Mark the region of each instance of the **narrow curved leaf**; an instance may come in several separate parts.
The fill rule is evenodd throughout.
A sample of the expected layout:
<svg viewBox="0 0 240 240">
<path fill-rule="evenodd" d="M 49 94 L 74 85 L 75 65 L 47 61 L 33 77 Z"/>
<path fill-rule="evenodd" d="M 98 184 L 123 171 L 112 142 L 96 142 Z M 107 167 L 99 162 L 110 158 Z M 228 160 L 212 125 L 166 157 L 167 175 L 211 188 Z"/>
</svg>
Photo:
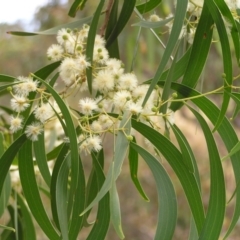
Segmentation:
<svg viewBox="0 0 240 240">
<path fill-rule="evenodd" d="M 113 30 L 117 23 L 118 12 L 118 8 L 119 0 L 115 0 L 112 6 L 111 11 L 109 16 L 109 20 L 106 28 L 105 35 L 105 39 L 109 39 L 108 38 Z M 120 59 L 120 56 L 118 42 L 118 38 L 116 38 L 113 43 L 109 46 L 108 45 L 107 49 L 111 58 L 115 58 Z"/>
<path fill-rule="evenodd" d="M 87 236 L 87 240 L 104 239 L 105 239 L 108 229 L 110 221 L 110 210 L 109 193 L 107 192 L 105 196 L 99 201 L 98 205 L 98 209 L 97 218 L 91 231 L 88 237 Z M 101 189 L 103 184 L 104 184 L 105 178 L 102 167 L 99 160 L 101 159 L 101 154 L 100 156 L 99 154 L 97 159 L 93 154 L 93 163 L 97 179 L 97 183 L 98 189 L 99 191 Z"/>
<path fill-rule="evenodd" d="M 38 32 L 31 32 L 13 31 L 8 31 L 7 33 L 12 35 L 23 36 L 27 36 L 44 35 L 56 35 L 59 30 L 63 28 L 72 28 L 70 29 L 79 28 L 82 24 L 86 23 L 87 24 L 91 22 L 92 20 L 92 16 L 90 17 L 82 18 L 82 19 L 68 23 L 59 25 L 57 26 L 44 31 Z"/>
<path fill-rule="evenodd" d="M 188 201 L 192 213 L 199 233 L 202 228 L 204 221 L 205 215 L 204 217 L 204 212 L 203 205 L 197 181 L 194 175 L 191 173 L 189 171 L 182 159 L 182 155 L 176 147 L 164 136 L 155 130 L 148 126 L 142 123 L 132 119 L 132 124 L 133 128 L 143 135 L 146 138 L 161 152 L 173 169 L 181 183 Z"/>
<path fill-rule="evenodd" d="M 27 140 L 22 147 L 19 152 L 19 170 L 20 178 L 24 194 L 31 212 L 42 229 L 49 239 L 56 240 L 54 239 L 59 240 L 59 235 L 56 230 L 53 226 L 47 215 L 45 210 L 39 193 L 34 170 L 32 154 L 32 142 L 29 140 Z"/>
<path fill-rule="evenodd" d="M 115 150 L 114 154 L 113 161 L 110 166 L 104 183 L 101 189 L 98 193 L 94 200 L 91 203 L 81 214 L 82 215 L 89 211 L 92 207 L 100 201 L 111 188 L 113 180 L 115 182 L 121 172 L 121 168 L 126 155 L 127 150 L 129 145 L 129 142 L 124 134 L 129 135 L 130 133 L 131 127 L 131 123 L 129 119 L 129 112 L 125 112 L 123 116 L 123 118 L 120 125 L 120 128 L 124 128 L 125 134 L 121 131 L 118 131 L 115 144 Z"/>
<path fill-rule="evenodd" d="M 121 216 L 120 203 L 117 190 L 115 181 L 113 181 L 111 186 L 110 193 L 110 203 L 111 219 L 112 223 L 117 234 L 120 239 L 124 239 L 125 237 L 122 228 L 121 220 Z"/>
<path fill-rule="evenodd" d="M 146 94 L 142 105 L 144 106 L 160 78 L 164 70 L 178 41 L 179 36 L 182 29 L 183 23 L 185 19 L 186 11 L 188 2 L 187 0 L 183 0 L 181 1 L 177 1 L 175 18 L 174 19 L 172 28 L 167 45 L 163 55 L 159 66 L 154 77 L 151 82 L 150 86 Z"/>
<path fill-rule="evenodd" d="M 35 226 L 34 226 L 32 218 L 28 208 L 25 203 L 22 195 L 18 194 L 17 195 L 17 201 L 20 207 L 21 211 L 21 219 L 23 230 L 24 239 L 28 239 L 35 240 L 36 238 Z"/>
<path fill-rule="evenodd" d="M 19 150 L 25 142 L 26 140 L 27 139 L 25 134 L 23 134 L 12 143 L 4 153 L 1 157 L 0 160 L 0 193 L 2 193 L 3 185 L 6 177 L 8 173 L 10 167 L 14 159 L 14 158 L 19 151 Z"/>
<path fill-rule="evenodd" d="M 70 166 L 71 158 L 71 156 L 70 151 L 65 157 L 59 169 L 56 182 L 56 205 L 59 223 L 60 230 L 62 239 L 64 240 L 68 240 L 69 239 L 68 230 L 68 216 L 67 212 L 68 198 L 67 200 L 68 192 L 68 178 Z"/>
<path fill-rule="evenodd" d="M 128 159 L 129 159 L 129 163 L 131 178 L 135 186 L 140 194 L 143 198 L 144 200 L 149 201 L 149 199 L 146 195 L 139 181 L 138 176 L 138 154 L 132 147 L 132 145 L 130 145 Z M 133 141 L 135 144 L 136 142 L 135 137 Z"/>
<path fill-rule="evenodd" d="M 218 31 L 219 39 L 221 44 L 222 52 L 223 58 L 222 56 L 223 61 L 225 78 L 224 84 L 225 88 L 224 91 L 223 102 L 221 106 L 221 109 L 218 120 L 215 125 L 215 126 L 213 130 L 215 132 L 222 122 L 225 116 L 228 106 L 230 98 L 229 94 L 225 93 L 227 92 L 231 93 L 231 89 L 232 81 L 233 78 L 232 73 L 232 60 L 230 46 L 229 42 L 226 28 L 224 24 L 224 22 L 220 13 L 218 9 L 213 0 L 208 0 L 210 1 L 205 1 L 206 4 L 209 9 L 209 13 L 210 12 L 215 23 Z"/>
<path fill-rule="evenodd" d="M 136 7 L 141 14 L 148 12 L 156 8 L 162 1 L 163 0 L 150 0 L 146 2 L 136 6 Z"/>
<path fill-rule="evenodd" d="M 223 171 L 221 161 L 217 147 L 211 131 L 203 117 L 195 110 L 189 107 L 190 109 L 198 120 L 204 133 L 208 149 L 210 165 L 210 196 L 208 208 L 205 221 L 199 237 L 200 240 L 210 240 L 219 239 L 224 219 L 225 211 L 226 200 L 225 191 L 225 184 Z"/>
<path fill-rule="evenodd" d="M 181 83 L 190 87 L 195 87 L 201 74 L 206 61 L 207 57 L 212 41 L 213 28 L 212 27 L 213 23 L 214 23 L 211 15 L 205 3 L 206 2 L 205 0 L 204 4 L 197 28 L 195 34 L 194 40 L 192 46 L 191 55 L 190 55 L 187 68 L 185 70 L 184 75 Z M 175 111 L 181 107 L 183 103 L 175 102 L 171 104 L 171 108 L 174 112 Z M 178 97 L 181 98 L 181 96 Z"/>
<path fill-rule="evenodd" d="M 124 0 L 124 1 L 119 17 L 117 22 L 114 28 L 108 38 L 106 44 L 107 49 L 114 41 L 119 35 L 127 23 L 131 16 L 135 6 L 136 2 L 136 0 Z"/>
<path fill-rule="evenodd" d="M 39 81 L 45 85 L 48 90 L 52 95 L 59 107 L 64 117 L 67 129 L 67 132 L 65 132 L 66 135 L 69 139 L 69 144 L 71 152 L 71 184 L 75 189 L 77 186 L 79 170 L 79 169 L 78 146 L 76 132 L 73 121 L 71 117 L 70 111 L 65 103 L 62 98 L 58 94 L 50 85 L 40 78 L 35 76 Z"/>
<path fill-rule="evenodd" d="M 45 150 L 45 148 L 44 133 L 40 135 L 39 134 L 38 141 L 33 142 L 33 147 L 37 164 L 40 172 L 44 180 L 48 187 L 50 187 L 51 179 L 51 175 L 48 167 L 46 155 Z"/>
<path fill-rule="evenodd" d="M 17 78 L 7 75 L 0 74 L 0 82 L 4 83 L 7 82 L 11 83 L 15 81 L 14 80 Z"/>
<path fill-rule="evenodd" d="M 0 217 L 2 216 L 8 204 L 9 199 L 11 194 L 11 183 L 10 174 L 8 173 L 5 179 L 3 186 L 2 192 L 0 196 Z"/>
<path fill-rule="evenodd" d="M 205 97 L 201 97 L 195 98 L 202 94 L 193 89 L 183 85 L 176 83 L 172 83 L 172 88 L 184 96 L 196 97 L 190 100 L 199 107 L 209 119 L 213 124 L 215 124 L 219 115 L 219 109 L 209 100 Z M 234 129 L 229 122 L 226 117 L 225 117 L 222 123 L 217 130 L 219 133 L 229 153 L 232 148 L 236 145 L 239 140 Z M 233 229 L 237 223 L 240 215 L 240 204 L 238 204 L 240 200 L 240 188 L 238 187 L 236 189 L 236 202 L 233 216 L 229 227 L 225 235 L 224 239 L 226 239 Z M 239 163 L 240 155 L 240 151 L 231 156 L 231 161 L 233 168 L 236 186 L 238 186 L 240 180 L 240 161 Z"/>
<path fill-rule="evenodd" d="M 61 150 L 60 150 L 57 158 L 55 163 L 52 175 L 50 191 L 51 195 L 51 207 L 53 219 L 55 224 L 58 228 L 58 229 L 60 228 L 59 223 L 57 208 L 57 201 L 56 188 L 58 175 L 61 167 L 66 155 L 67 154 L 69 150 L 69 146 L 67 144 L 63 144 Z"/>
<path fill-rule="evenodd" d="M 234 44 L 235 52 L 238 64 L 239 64 L 240 56 L 240 44 L 239 37 L 240 39 L 239 31 L 237 25 L 237 23 L 233 17 L 233 15 L 227 5 L 225 1 L 221 0 L 215 0 L 215 3 L 219 9 L 221 13 L 229 24 L 229 22 L 231 23 L 231 27 L 230 31 L 232 39 Z"/>
<path fill-rule="evenodd" d="M 138 152 L 143 158 L 148 165 L 152 172 L 157 186 L 159 211 L 158 209 L 158 221 L 157 228 L 154 240 L 163 239 L 172 239 L 176 225 L 177 215 L 177 204 L 176 197 L 173 185 L 167 173 L 163 167 L 158 161 L 157 159 L 144 149 L 131 141 L 130 146 Z"/>
<path fill-rule="evenodd" d="M 86 53 L 86 57 L 91 64 L 93 60 L 93 53 L 94 49 L 95 37 L 97 32 L 97 28 L 99 20 L 103 6 L 105 2 L 105 0 L 101 0 L 94 14 L 93 18 L 89 31 L 87 40 Z M 87 80 L 89 92 L 92 93 L 92 67 L 86 69 Z"/>
<path fill-rule="evenodd" d="M 80 9 L 82 10 L 83 9 L 85 4 L 87 1 L 88 0 L 75 0 L 71 6 L 69 11 L 68 14 L 69 16 L 74 17 L 76 16 L 76 12 Z"/>
<path fill-rule="evenodd" d="M 79 168 L 79 174 L 78 183 L 76 191 L 72 192 L 74 193 L 74 200 L 72 206 L 72 211 L 71 220 L 69 228 L 69 239 L 77 239 L 78 234 L 80 230 L 83 226 L 84 220 L 84 216 L 80 216 L 81 213 L 84 209 L 86 200 L 85 196 L 86 196 L 85 176 L 83 166 L 81 162 L 82 161 L 80 157 L 79 158 L 79 163 L 80 161 Z M 71 193 L 72 189 L 70 189 L 69 194 L 69 195 L 73 194 Z"/>
</svg>

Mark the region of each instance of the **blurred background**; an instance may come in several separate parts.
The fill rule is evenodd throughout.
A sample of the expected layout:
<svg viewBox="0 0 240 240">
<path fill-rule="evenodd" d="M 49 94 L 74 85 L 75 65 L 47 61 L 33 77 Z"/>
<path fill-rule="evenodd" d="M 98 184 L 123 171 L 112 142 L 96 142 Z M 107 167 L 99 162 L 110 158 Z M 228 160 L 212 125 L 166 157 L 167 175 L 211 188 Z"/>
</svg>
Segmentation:
<svg viewBox="0 0 240 240">
<path fill-rule="evenodd" d="M 38 0 L 32 1 L 23 0 L 21 1 L 2 1 L 0 4 L 0 73 L 13 76 L 25 76 L 50 63 L 46 56 L 46 51 L 51 44 L 56 42 L 54 36 L 43 36 L 23 37 L 13 36 L 7 33 L 7 31 L 36 31 L 43 30 L 75 20 L 66 15 L 73 1 L 63 0 Z M 150 199 L 150 202 L 145 202 L 138 193 L 131 181 L 127 158 L 117 183 L 121 204 L 123 230 L 125 234 L 126 240 L 150 240 L 154 238 L 155 229 L 156 225 L 157 199 L 156 189 L 153 177 L 147 166 L 143 161 L 139 160 L 139 178 L 147 195 Z M 135 73 L 142 82 L 154 76 L 164 50 L 155 37 L 148 29 L 142 29 L 140 36 L 138 34 L 139 28 L 130 25 L 139 21 L 137 16 L 133 15 L 131 21 L 124 30 L 119 39 L 121 58 L 125 65 L 126 71 L 130 70 L 133 63 Z M 176 113 L 175 121 L 179 128 L 185 133 L 194 152 L 198 162 L 202 183 L 203 200 L 206 208 L 209 200 L 209 166 L 207 149 L 204 137 L 193 116 L 184 108 Z M 202 79 L 202 83 L 197 87 L 204 92 L 212 90 L 222 85 L 222 69 L 221 54 L 217 41 L 211 49 Z M 165 160 L 161 159 L 162 164 L 165 166 L 174 183 L 177 195 L 179 208 L 177 226 L 173 240 L 184 240 L 188 238 L 190 217 L 190 211 L 181 186 L 175 175 Z M 235 189 L 233 174 L 229 160 L 223 163 L 225 173 L 227 189 L 227 201 Z M 77 14 L 76 19 L 92 15 L 99 1 L 88 0 L 85 9 Z M 173 6 L 167 1 L 163 1 L 163 4 L 156 9 L 156 13 L 164 18 L 173 11 Z M 233 210 L 235 200 L 233 199 L 228 205 L 224 224 L 223 235 L 229 225 Z M 218 135 L 215 134 L 221 156 L 226 155 L 226 150 Z M 232 240 L 239 239 L 240 222 L 228 239 Z M 115 233 L 114 228 L 110 227 L 107 240 L 117 240 L 118 238 Z M 163 33 L 168 29 L 162 29 L 157 32 L 165 43 L 168 35 Z M 77 239 L 84 240 L 90 229 L 86 227 Z M 36 224 L 38 231 L 38 239 L 43 240 L 47 239 Z M 237 118 L 232 122 L 237 128 L 240 124 L 239 119 Z M 89 168 L 89 159 L 83 159 L 87 168 Z M 219 100 L 217 96 L 211 99 L 218 104 Z M 230 105 L 232 106 L 229 112 L 230 118 L 233 111 L 234 105 Z M 0 96 L 1 103 L 6 102 L 5 97 Z M 235 64 L 235 76 L 239 71 Z M 49 199 L 44 199 L 47 205 Z M 135 55 L 137 42 L 138 47 Z M 4 219 L 0 219 L 1 224 Z M 173 136 L 170 137 L 175 141 Z M 110 151 L 106 151 L 106 155 Z"/>
</svg>

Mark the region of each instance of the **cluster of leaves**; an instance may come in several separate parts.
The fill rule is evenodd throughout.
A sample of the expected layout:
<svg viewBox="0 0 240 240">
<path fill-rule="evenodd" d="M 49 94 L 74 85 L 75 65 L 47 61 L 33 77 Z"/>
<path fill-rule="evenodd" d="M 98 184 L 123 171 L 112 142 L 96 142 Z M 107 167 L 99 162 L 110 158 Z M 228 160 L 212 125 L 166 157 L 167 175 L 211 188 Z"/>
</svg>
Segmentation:
<svg viewBox="0 0 240 240">
<path fill-rule="evenodd" d="M 146 104 L 153 91 L 160 86 L 162 89 L 161 102 L 168 102 L 171 111 L 177 111 L 185 104 L 194 115 L 203 130 L 208 148 L 210 176 L 210 195 L 207 213 L 204 209 L 197 161 L 186 138 L 176 124 L 171 125 L 171 130 L 167 129 L 162 134 L 149 124 L 139 121 L 135 114 L 130 115 L 126 108 L 118 129 L 125 129 L 114 134 L 114 144 L 113 159 L 106 174 L 104 172 L 104 149 L 91 152 L 92 168 L 89 178 L 86 179 L 83 164 L 84 158 L 79 153 L 78 137 L 82 129 L 74 124 L 73 111 L 53 86 L 59 74 L 57 73 L 49 80 L 49 76 L 61 65 L 60 60 L 48 65 L 31 75 L 49 93 L 56 103 L 61 114 L 56 114 L 68 141 L 63 140 L 56 146 L 46 146 L 44 132 L 33 142 L 27 138 L 26 129 L 35 119 L 30 107 L 21 112 L 23 121 L 20 132 L 11 135 L 7 129 L 9 125 L 5 118 L 1 116 L 3 130 L 0 136 L 0 216 L 7 209 L 10 219 L 6 226 L 3 226 L 2 239 L 13 239 L 15 233 L 25 239 L 37 239 L 31 216 L 35 218 L 40 227 L 49 239 L 76 239 L 83 226 L 89 225 L 88 217 L 93 207 L 98 204 L 97 215 L 87 239 L 105 239 L 111 221 L 120 239 L 125 238 L 122 230 L 120 205 L 116 184 L 124 159 L 128 155 L 131 177 L 141 196 L 148 202 L 148 198 L 142 188 L 137 176 L 139 156 L 147 163 L 156 182 L 159 206 L 155 239 L 172 239 L 177 219 L 177 202 L 173 184 L 166 171 L 157 158 L 137 143 L 135 137 L 129 137 L 132 127 L 149 141 L 171 166 L 179 179 L 189 204 L 192 215 L 190 239 L 219 239 L 222 229 L 226 206 L 225 182 L 221 159 L 213 135 L 213 131 L 218 131 L 229 153 L 225 158 L 230 157 L 237 187 L 240 179 L 239 152 L 239 141 L 233 127 L 225 116 L 231 97 L 237 104 L 235 116 L 240 109 L 240 95 L 233 91 L 232 57 L 230 47 L 230 38 L 232 39 L 238 64 L 240 55 L 239 23 L 223 0 L 208 0 L 203 2 L 198 20 L 194 22 L 194 37 L 192 43 L 179 58 L 183 28 L 188 32 L 188 15 L 192 19 L 192 13 L 188 11 L 188 0 L 177 1 L 174 17 L 152 23 L 144 20 L 144 14 L 152 11 L 160 4 L 162 0 L 151 0 L 138 6 L 134 0 L 124 0 L 118 16 L 119 0 L 109 1 L 107 6 L 105 23 L 101 30 L 105 35 L 107 49 L 111 58 L 120 59 L 118 44 L 118 37 L 134 11 L 142 20 L 134 26 L 146 27 L 155 34 L 154 28 L 160 27 L 173 20 L 166 48 L 154 77 L 143 84 L 149 84 L 142 106 Z M 220 110 L 205 96 L 211 93 L 204 94 L 194 90 L 204 67 L 212 41 L 212 35 L 216 27 L 222 51 L 223 67 L 223 86 L 211 92 L 220 94 L 224 97 Z M 41 34 L 56 34 L 62 28 L 78 28 L 83 24 L 91 23 L 86 44 L 86 59 L 91 65 L 94 60 L 94 43 L 105 0 L 101 0 L 93 16 L 37 33 L 19 32 L 11 32 L 11 34 L 26 36 Z M 236 200 L 235 208 L 231 223 L 224 239 L 231 233 L 237 222 L 240 215 L 239 195 L 240 189 L 236 188 L 234 193 Z M 3 94 L 7 93 L 6 89 L 16 85 L 15 77 L 0 75 L 0 90 Z M 10 171 L 13 172 L 13 165 L 20 176 L 21 191 L 14 184 L 11 189 Z M 41 199 L 39 189 L 50 198 L 52 220 L 48 215 Z M 74 17 L 77 11 L 85 6 L 86 0 L 75 0 L 68 14 Z M 92 95 L 93 67 L 85 68 L 89 92 Z M 215 127 L 212 131 L 201 114 L 187 103 L 190 102 L 199 108 Z M 36 168 L 46 184 L 45 188 L 40 186 L 35 176 Z M 173 131 L 179 146 L 178 148 L 168 139 L 169 131 Z M 157 111 L 162 114 L 167 114 L 168 104 L 160 105 Z M 36 92 L 29 92 L 28 101 L 33 102 L 37 97 Z M 9 115 L 13 114 L 13 110 L 5 106 L 0 106 Z M 51 173 L 48 163 L 52 159 L 54 163 Z M 173 54 L 173 60 L 169 68 L 165 70 Z M 53 136 L 48 136 L 50 142 L 58 140 Z M 229 26 L 225 25 L 226 20 L 231 26 L 229 35 Z M 177 93 L 172 97 L 172 90 Z M 180 78 L 182 83 L 176 83 Z M 10 195 L 14 201 L 12 205 Z M 199 1 L 190 1 L 194 4 Z M 117 113 L 108 113 L 113 116 Z"/>
</svg>

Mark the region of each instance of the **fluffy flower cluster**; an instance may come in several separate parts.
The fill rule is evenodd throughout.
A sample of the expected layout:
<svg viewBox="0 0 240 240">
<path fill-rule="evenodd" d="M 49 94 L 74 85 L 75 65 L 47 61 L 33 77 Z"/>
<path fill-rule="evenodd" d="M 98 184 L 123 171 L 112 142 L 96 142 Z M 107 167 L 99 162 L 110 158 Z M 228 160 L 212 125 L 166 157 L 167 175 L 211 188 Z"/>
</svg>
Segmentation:
<svg viewBox="0 0 240 240">
<path fill-rule="evenodd" d="M 147 124 L 157 130 L 162 130 L 174 122 L 173 113 L 169 109 L 165 115 L 159 113 L 159 109 L 162 103 L 161 96 L 161 89 L 158 87 L 152 92 L 147 103 L 143 107 L 142 104 L 145 96 L 149 88 L 148 84 L 140 84 L 137 77 L 133 72 L 129 73 L 125 72 L 123 63 L 119 60 L 114 58 L 110 58 L 107 50 L 105 46 L 105 41 L 100 35 L 96 35 L 93 54 L 93 61 L 90 63 L 86 56 L 86 46 L 89 26 L 85 24 L 81 30 L 60 29 L 57 35 L 57 40 L 58 44 L 53 44 L 47 51 L 48 58 L 52 60 L 61 60 L 61 64 L 59 68 L 60 76 L 64 84 L 64 90 L 59 93 L 66 102 L 68 96 L 80 97 L 78 100 L 78 109 L 72 112 L 72 116 L 76 119 L 81 133 L 78 138 L 80 151 L 88 154 L 92 151 L 99 151 L 102 147 L 102 136 L 107 132 L 124 131 L 118 127 L 120 120 L 125 110 L 129 112 L 141 121 Z M 40 102 L 34 108 L 33 113 L 37 121 L 26 128 L 25 132 L 28 137 L 34 141 L 37 140 L 37 136 L 41 133 L 43 125 L 53 118 L 53 104 L 49 104 L 50 97 L 44 94 L 44 89 L 38 89 L 38 82 L 31 80 L 31 84 L 35 84 L 35 88 L 32 86 L 27 92 L 25 87 L 22 87 L 22 84 L 30 83 L 30 80 L 24 80 L 19 78 L 19 83 L 14 86 L 13 98 L 11 102 L 13 110 L 17 112 L 17 117 L 12 117 L 10 129 L 14 132 L 22 128 L 22 120 L 20 113 L 30 106 L 27 97 L 30 91 L 37 91 L 40 95 Z M 92 67 L 92 87 L 96 96 L 95 98 L 88 97 L 88 88 L 86 72 L 89 67 Z"/>
</svg>

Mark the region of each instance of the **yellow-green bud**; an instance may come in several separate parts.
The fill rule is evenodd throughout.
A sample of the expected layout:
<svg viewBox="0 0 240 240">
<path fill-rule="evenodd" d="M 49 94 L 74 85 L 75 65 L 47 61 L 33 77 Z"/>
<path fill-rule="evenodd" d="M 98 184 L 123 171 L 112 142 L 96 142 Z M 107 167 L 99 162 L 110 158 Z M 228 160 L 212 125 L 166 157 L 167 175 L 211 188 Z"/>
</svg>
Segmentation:
<svg viewBox="0 0 240 240">
<path fill-rule="evenodd" d="M 7 91 L 10 92 L 12 91 L 12 87 L 10 85 L 8 88 L 7 86 Z"/>
<path fill-rule="evenodd" d="M 158 110 L 158 108 L 156 107 L 152 107 L 152 109 L 150 109 L 154 112 L 157 112 Z"/>
<path fill-rule="evenodd" d="M 222 73 L 222 78 L 226 78 L 226 74 L 224 73 Z"/>
<path fill-rule="evenodd" d="M 172 97 L 175 98 L 179 97 L 178 96 L 178 95 L 175 91 L 173 94 L 172 92 Z"/>
<path fill-rule="evenodd" d="M 133 136 L 132 135 L 128 135 L 127 138 L 128 141 L 133 141 Z"/>
</svg>

